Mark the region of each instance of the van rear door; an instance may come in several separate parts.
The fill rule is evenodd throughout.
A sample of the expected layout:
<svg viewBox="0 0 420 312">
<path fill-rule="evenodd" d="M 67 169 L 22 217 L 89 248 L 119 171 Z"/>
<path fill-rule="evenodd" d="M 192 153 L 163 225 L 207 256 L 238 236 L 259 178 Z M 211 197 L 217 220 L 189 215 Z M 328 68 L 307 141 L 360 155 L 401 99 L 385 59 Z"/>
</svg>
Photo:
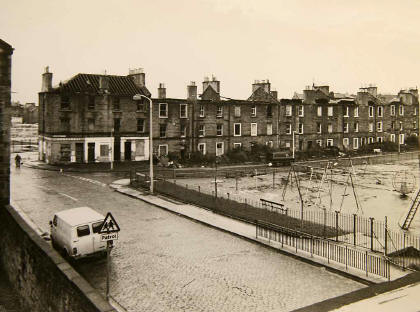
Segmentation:
<svg viewBox="0 0 420 312">
<path fill-rule="evenodd" d="M 94 252 L 96 252 L 107 249 L 106 248 L 106 242 L 101 242 L 100 237 L 99 230 L 100 232 L 103 222 L 103 220 L 102 220 L 100 221 L 99 221 L 92 223 L 93 237 L 93 248 Z"/>
<path fill-rule="evenodd" d="M 93 238 L 89 224 L 85 224 L 87 225 L 80 225 L 76 227 L 76 237 L 73 243 L 73 247 L 77 247 L 77 254 L 84 256 L 89 254 L 93 252 L 93 248 L 92 239 Z M 72 249 L 71 254 L 74 254 Z"/>
</svg>

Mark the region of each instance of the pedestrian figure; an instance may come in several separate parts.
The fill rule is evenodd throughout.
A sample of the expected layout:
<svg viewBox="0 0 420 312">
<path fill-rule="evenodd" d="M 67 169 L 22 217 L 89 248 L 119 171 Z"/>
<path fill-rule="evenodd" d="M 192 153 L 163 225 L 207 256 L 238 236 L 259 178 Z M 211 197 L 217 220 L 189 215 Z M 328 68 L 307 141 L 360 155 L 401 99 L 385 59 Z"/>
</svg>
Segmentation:
<svg viewBox="0 0 420 312">
<path fill-rule="evenodd" d="M 110 220 L 108 224 L 108 231 L 110 229 L 114 230 L 114 224 L 112 220 Z"/>
<path fill-rule="evenodd" d="M 18 153 L 15 158 L 15 162 L 16 168 L 20 168 L 21 162 L 21 157 Z"/>
</svg>

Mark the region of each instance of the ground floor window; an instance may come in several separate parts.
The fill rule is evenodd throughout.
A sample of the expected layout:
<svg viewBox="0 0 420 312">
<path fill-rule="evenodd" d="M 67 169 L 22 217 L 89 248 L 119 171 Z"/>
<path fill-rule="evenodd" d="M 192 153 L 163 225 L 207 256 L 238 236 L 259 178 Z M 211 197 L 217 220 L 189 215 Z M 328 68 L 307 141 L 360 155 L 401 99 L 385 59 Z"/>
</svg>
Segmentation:
<svg viewBox="0 0 420 312">
<path fill-rule="evenodd" d="M 159 145 L 158 152 L 158 156 L 166 156 L 168 153 L 168 145 L 164 144 L 166 145 Z"/>
<path fill-rule="evenodd" d="M 343 146 L 347 148 L 348 148 L 349 144 L 349 138 L 343 138 Z"/>
<path fill-rule="evenodd" d="M 370 144 L 374 143 L 374 138 L 373 137 L 369 137 L 368 140 L 368 144 Z"/>
<path fill-rule="evenodd" d="M 391 134 L 390 137 L 390 141 L 395 143 L 395 134 Z"/>
<path fill-rule="evenodd" d="M 216 145 L 216 156 L 220 156 L 224 154 L 224 143 L 222 142 L 217 142 Z"/>
<path fill-rule="evenodd" d="M 353 138 L 353 149 L 358 149 L 359 147 L 359 138 Z"/>
<path fill-rule="evenodd" d="M 204 143 L 199 143 L 198 146 L 198 151 L 203 155 L 207 154 L 206 153 L 206 144 Z"/>
<path fill-rule="evenodd" d="M 399 144 L 404 144 L 405 135 L 404 134 L 400 134 L 399 137 Z"/>
<path fill-rule="evenodd" d="M 269 140 L 271 141 L 267 141 L 266 144 L 268 147 L 273 148 L 273 141 Z"/>
<path fill-rule="evenodd" d="M 377 141 L 378 143 L 382 143 L 383 141 L 383 137 L 377 137 Z"/>
<path fill-rule="evenodd" d="M 109 155 L 109 146 L 107 145 L 100 145 L 100 155 L 101 157 L 105 157 Z"/>
<path fill-rule="evenodd" d="M 135 142 L 136 149 L 135 154 L 137 156 L 144 156 L 145 154 L 144 150 L 145 148 L 144 140 L 139 140 Z"/>
<path fill-rule="evenodd" d="M 60 144 L 60 160 L 63 161 L 70 161 L 71 159 L 71 144 Z"/>
<path fill-rule="evenodd" d="M 327 139 L 327 147 L 332 147 L 333 145 L 333 139 Z"/>
<path fill-rule="evenodd" d="M 320 146 L 321 148 L 322 146 L 322 140 L 316 140 L 316 144 Z"/>
<path fill-rule="evenodd" d="M 236 149 L 241 149 L 242 145 L 242 143 L 233 143 L 233 148 Z"/>
</svg>

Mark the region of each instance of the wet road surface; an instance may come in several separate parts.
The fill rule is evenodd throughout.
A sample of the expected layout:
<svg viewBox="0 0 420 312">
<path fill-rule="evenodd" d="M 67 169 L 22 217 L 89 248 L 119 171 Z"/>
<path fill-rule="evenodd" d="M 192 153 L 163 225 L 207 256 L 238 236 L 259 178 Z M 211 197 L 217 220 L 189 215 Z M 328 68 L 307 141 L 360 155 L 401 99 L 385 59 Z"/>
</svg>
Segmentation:
<svg viewBox="0 0 420 312">
<path fill-rule="evenodd" d="M 11 183 L 12 198 L 44 232 L 49 230 L 48 222 L 56 211 L 81 206 L 89 206 L 105 215 L 110 210 L 122 229 L 111 256 L 111 296 L 129 311 L 288 311 L 361 288 L 365 286 L 317 267 L 304 263 L 261 246 L 184 218 L 113 191 L 106 185 L 116 178 L 105 174 L 64 174 L 27 168 L 17 171 L 12 168 Z M 105 288 L 105 260 L 77 263 L 76 268 L 93 286 L 103 293 Z"/>
</svg>

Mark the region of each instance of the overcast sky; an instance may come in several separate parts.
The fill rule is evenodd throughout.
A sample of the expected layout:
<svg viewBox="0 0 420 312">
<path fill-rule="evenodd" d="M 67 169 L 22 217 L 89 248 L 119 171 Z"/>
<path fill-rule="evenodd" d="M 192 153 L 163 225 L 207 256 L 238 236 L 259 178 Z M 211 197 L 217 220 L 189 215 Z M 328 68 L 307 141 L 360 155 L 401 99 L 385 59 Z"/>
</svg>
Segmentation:
<svg viewBox="0 0 420 312">
<path fill-rule="evenodd" d="M 420 62 L 420 1 L 349 1 L 211 0 L 100 0 L 6 0 L 1 2 L 0 19 L 0 38 L 8 42 L 15 48 L 12 71 L 13 99 L 23 102 L 37 102 L 41 84 L 41 75 L 45 66 L 49 65 L 52 72 L 54 85 L 78 73 L 104 73 L 126 76 L 129 68 L 142 67 L 146 74 L 146 85 L 155 97 L 159 82 L 166 83 L 168 97 L 186 97 L 186 84 L 192 81 L 198 82 L 200 94 L 203 77 L 214 74 L 221 82 L 221 96 L 245 99 L 251 94 L 251 85 L 254 80 L 270 79 L 272 86 L 282 98 L 290 98 L 295 90 L 299 92 L 308 84 L 329 84 L 332 91 L 354 93 L 362 84 L 375 83 L 380 92 L 395 93 L 401 88 L 419 86 Z"/>
</svg>

